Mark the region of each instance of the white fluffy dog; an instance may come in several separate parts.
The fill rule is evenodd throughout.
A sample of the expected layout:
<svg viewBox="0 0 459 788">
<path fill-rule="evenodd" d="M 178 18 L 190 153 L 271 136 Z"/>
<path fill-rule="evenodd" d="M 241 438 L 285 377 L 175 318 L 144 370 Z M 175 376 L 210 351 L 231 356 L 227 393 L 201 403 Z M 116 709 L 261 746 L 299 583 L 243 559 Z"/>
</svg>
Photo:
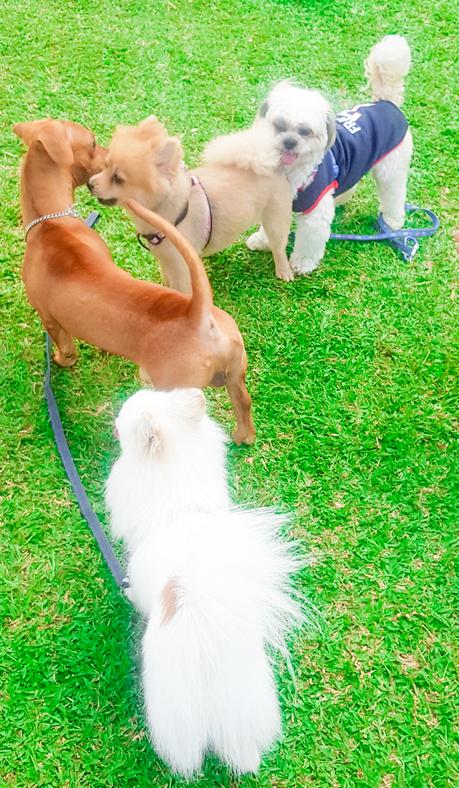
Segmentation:
<svg viewBox="0 0 459 788">
<path fill-rule="evenodd" d="M 278 538 L 278 528 L 286 520 L 269 510 L 237 510 L 231 505 L 226 482 L 224 433 L 205 413 L 205 399 L 199 389 L 187 389 L 167 393 L 142 390 L 125 402 L 115 423 L 122 451 L 108 478 L 106 496 L 114 536 L 123 539 L 129 553 L 130 598 L 147 620 L 142 649 L 145 705 L 152 741 L 157 751 L 174 771 L 188 778 L 200 768 L 205 752 L 214 752 L 237 773 L 257 771 L 262 753 L 274 743 L 281 731 L 280 714 L 270 655 L 274 648 L 287 656 L 285 635 L 303 620 L 302 606 L 291 596 L 290 575 L 302 565 L 291 547 Z"/>
<path fill-rule="evenodd" d="M 404 225 L 407 178 L 412 152 L 412 138 L 405 117 L 398 108 L 403 99 L 404 79 L 410 68 L 411 56 L 407 40 L 397 34 L 384 38 L 373 47 L 364 66 L 371 86 L 373 103 L 358 105 L 335 116 L 329 104 L 319 92 L 302 88 L 288 81 L 281 82 L 275 86 L 262 106 L 254 125 L 263 131 L 262 139 L 266 139 L 266 128 L 272 131 L 272 146 L 277 152 L 277 161 L 284 170 L 291 185 L 294 211 L 297 217 L 296 241 L 289 263 L 296 273 L 303 274 L 313 271 L 320 263 L 329 237 L 336 204 L 347 201 L 359 179 L 370 170 L 376 180 L 382 217 L 391 228 L 398 229 Z M 262 225 L 246 242 L 250 249 L 268 249 L 270 244 Z"/>
</svg>

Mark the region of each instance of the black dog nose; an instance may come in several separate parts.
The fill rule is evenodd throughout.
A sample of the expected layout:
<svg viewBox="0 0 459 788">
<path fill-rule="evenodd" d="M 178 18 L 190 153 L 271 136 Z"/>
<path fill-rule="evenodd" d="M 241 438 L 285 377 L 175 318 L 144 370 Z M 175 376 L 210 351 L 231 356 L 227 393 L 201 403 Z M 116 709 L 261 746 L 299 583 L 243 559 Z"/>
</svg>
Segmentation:
<svg viewBox="0 0 459 788">
<path fill-rule="evenodd" d="M 291 150 L 295 148 L 297 144 L 297 140 L 292 137 L 288 137 L 283 140 L 283 144 L 286 150 Z"/>
</svg>

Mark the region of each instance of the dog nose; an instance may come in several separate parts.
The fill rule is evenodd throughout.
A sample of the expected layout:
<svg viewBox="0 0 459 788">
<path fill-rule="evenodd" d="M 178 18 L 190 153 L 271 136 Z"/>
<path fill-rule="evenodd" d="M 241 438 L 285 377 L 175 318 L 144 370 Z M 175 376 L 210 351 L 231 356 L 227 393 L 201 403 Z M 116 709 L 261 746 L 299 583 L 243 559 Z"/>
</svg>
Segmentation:
<svg viewBox="0 0 459 788">
<path fill-rule="evenodd" d="M 292 137 L 288 137 L 283 140 L 284 149 L 291 150 L 295 148 L 297 144 L 297 140 Z"/>
</svg>

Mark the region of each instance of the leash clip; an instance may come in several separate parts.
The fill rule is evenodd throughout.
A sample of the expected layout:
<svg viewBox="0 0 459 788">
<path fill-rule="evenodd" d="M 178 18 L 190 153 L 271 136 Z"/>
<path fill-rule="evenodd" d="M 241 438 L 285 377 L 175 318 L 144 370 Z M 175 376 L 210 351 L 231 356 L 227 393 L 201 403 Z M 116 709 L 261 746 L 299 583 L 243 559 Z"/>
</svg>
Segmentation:
<svg viewBox="0 0 459 788">
<path fill-rule="evenodd" d="M 403 239 L 397 240 L 395 239 L 389 242 L 395 249 L 399 250 L 406 262 L 411 262 L 419 248 L 419 243 L 417 239 L 413 236 L 407 235 Z"/>
<path fill-rule="evenodd" d="M 381 234 L 387 235 L 387 242 L 395 249 L 400 252 L 406 262 L 411 262 L 414 258 L 419 248 L 419 242 L 416 236 L 419 231 L 414 231 L 409 229 L 396 231 L 394 232 L 384 220 L 381 213 L 378 216 L 378 227 Z M 407 207 L 407 213 L 411 212 Z"/>
</svg>

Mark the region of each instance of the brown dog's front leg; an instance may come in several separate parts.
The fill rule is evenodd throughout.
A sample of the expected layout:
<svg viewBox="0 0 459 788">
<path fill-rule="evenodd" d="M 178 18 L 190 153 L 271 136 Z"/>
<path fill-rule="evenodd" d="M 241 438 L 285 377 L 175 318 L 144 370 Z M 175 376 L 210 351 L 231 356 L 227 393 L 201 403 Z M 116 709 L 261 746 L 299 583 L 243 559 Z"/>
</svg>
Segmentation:
<svg viewBox="0 0 459 788">
<path fill-rule="evenodd" d="M 251 398 L 247 390 L 245 380 L 245 370 L 240 368 L 235 373 L 228 374 L 226 385 L 236 416 L 237 426 L 233 433 L 233 440 L 238 446 L 242 443 L 251 444 L 255 441 L 256 432 L 251 413 Z"/>
</svg>

